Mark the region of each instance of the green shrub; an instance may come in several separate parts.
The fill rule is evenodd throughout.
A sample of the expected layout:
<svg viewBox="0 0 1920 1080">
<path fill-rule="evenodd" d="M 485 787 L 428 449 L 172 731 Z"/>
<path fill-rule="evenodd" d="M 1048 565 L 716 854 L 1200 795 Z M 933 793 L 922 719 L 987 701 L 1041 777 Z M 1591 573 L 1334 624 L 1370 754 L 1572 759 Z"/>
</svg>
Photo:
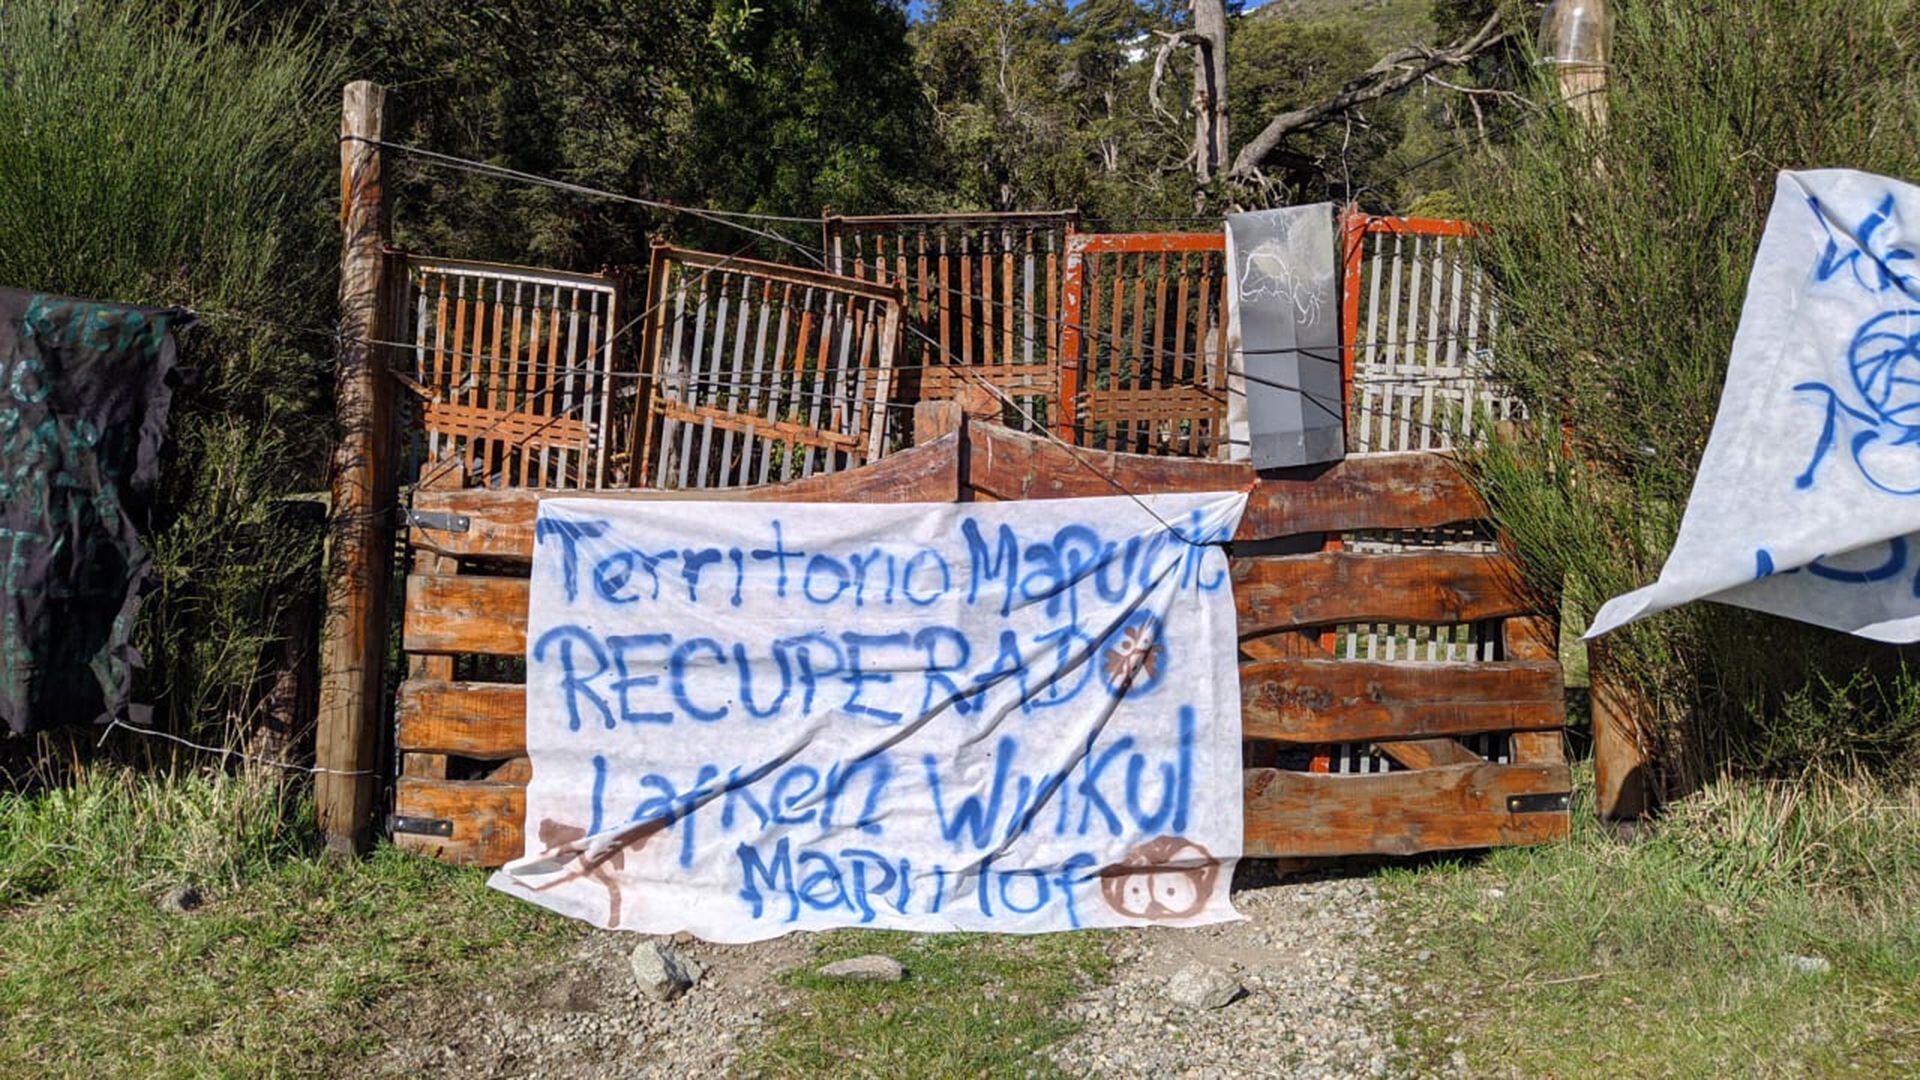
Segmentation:
<svg viewBox="0 0 1920 1080">
<path fill-rule="evenodd" d="M 173 728 L 221 735 L 243 721 L 257 696 L 265 649 L 281 632 L 275 616 L 314 593 L 319 536 L 274 513 L 274 498 L 325 486 L 328 338 L 308 330 L 330 322 L 334 241 L 328 208 L 334 177 L 331 102 L 337 72 L 312 39 L 240 31 L 237 6 L 102 0 L 9 0 L 0 12 L 0 284 L 107 300 L 188 306 L 209 313 L 184 341 L 183 362 L 198 371 L 198 384 L 178 392 L 157 517 L 143 529 L 155 556 L 155 592 L 144 605 L 136 640 L 150 664 L 137 695 L 166 709 Z"/>
<path fill-rule="evenodd" d="M 1475 465 L 1497 516 L 1541 584 L 1563 585 L 1576 626 L 1604 600 L 1655 579 L 1676 533 L 1718 401 L 1752 258 L 1780 169 L 1842 166 L 1920 178 L 1919 7 L 1913 0 L 1752 0 L 1736 4 L 1641 0 L 1620 7 L 1609 127 L 1596 136 L 1558 108 L 1530 124 L 1488 161 L 1481 183 L 1467 191 L 1473 214 L 1493 227 L 1480 255 L 1501 283 L 1506 331 L 1495 362 L 1532 408 L 1536 437 L 1487 452 Z M 1896 759 L 1914 744 L 1916 697 L 1899 651 L 1754 613 L 1702 603 L 1615 634 L 1616 665 L 1655 703 L 1669 781 L 1687 788 L 1721 766 L 1789 773 L 1839 757 Z"/>
</svg>

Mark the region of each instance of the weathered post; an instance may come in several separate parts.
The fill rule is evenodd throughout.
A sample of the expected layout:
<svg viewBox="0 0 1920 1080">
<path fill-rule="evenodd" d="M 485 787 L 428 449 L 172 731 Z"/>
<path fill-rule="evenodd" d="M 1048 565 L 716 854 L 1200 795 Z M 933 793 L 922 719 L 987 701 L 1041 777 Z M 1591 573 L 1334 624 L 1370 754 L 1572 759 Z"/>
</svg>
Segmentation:
<svg viewBox="0 0 1920 1080">
<path fill-rule="evenodd" d="M 1621 820 L 1641 816 L 1649 808 L 1648 758 L 1643 734 L 1648 726 L 1649 705 L 1621 674 L 1610 651 L 1597 643 L 1588 649 L 1590 694 L 1597 811 L 1604 820 Z M 1589 129 L 1603 132 L 1609 121 L 1607 94 L 1612 48 L 1613 18 L 1607 0 L 1553 0 L 1543 15 L 1540 44 L 1542 61 L 1553 66 L 1561 102 Z M 1604 178 L 1604 163 L 1596 156 L 1593 168 Z"/>
<path fill-rule="evenodd" d="M 320 699 L 316 733 L 316 793 L 318 822 L 330 853 L 351 854 L 361 849 L 374 808 L 378 724 L 393 536 L 392 508 L 395 503 L 388 448 L 391 383 L 380 369 L 382 353 L 372 342 L 383 337 L 379 319 L 386 226 L 382 196 L 383 87 L 357 80 L 344 86 L 340 148 L 342 241 L 336 385 L 337 440 L 332 464 L 330 546 L 327 570 L 327 614 L 321 658 Z"/>
</svg>

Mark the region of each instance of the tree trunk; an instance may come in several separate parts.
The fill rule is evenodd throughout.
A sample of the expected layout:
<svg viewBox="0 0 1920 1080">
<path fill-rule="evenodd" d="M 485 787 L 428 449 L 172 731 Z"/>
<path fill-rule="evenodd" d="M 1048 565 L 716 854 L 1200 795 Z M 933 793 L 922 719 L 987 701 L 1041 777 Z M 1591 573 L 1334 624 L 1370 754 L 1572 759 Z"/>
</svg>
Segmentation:
<svg viewBox="0 0 1920 1080">
<path fill-rule="evenodd" d="M 1194 173 L 1199 184 L 1208 184 L 1228 161 L 1227 60 L 1227 22 L 1225 0 L 1193 0 L 1193 31 L 1205 41 L 1196 50 L 1194 74 Z"/>
</svg>

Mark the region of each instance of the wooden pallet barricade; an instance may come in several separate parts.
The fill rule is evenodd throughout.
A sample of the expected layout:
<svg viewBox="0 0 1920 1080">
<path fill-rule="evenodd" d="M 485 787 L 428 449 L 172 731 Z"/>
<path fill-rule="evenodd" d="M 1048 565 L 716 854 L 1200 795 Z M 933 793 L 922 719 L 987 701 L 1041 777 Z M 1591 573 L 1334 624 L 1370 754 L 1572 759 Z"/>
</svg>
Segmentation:
<svg viewBox="0 0 1920 1080">
<path fill-rule="evenodd" d="M 789 483 L 717 492 L 618 491 L 613 498 L 895 502 L 1054 498 L 1253 487 L 1230 559 L 1240 631 L 1244 732 L 1250 765 L 1243 774 L 1248 857 L 1307 857 L 1465 849 L 1548 841 L 1567 834 L 1570 781 L 1560 741 L 1564 714 L 1553 602 L 1528 593 L 1510 559 L 1500 552 L 1330 552 L 1317 550 L 1319 533 L 1431 529 L 1479 518 L 1485 509 L 1447 457 L 1428 453 L 1357 456 L 1328 468 L 1256 476 L 1244 465 L 1078 450 L 993 425 L 961 420 L 942 436 L 861 469 Z M 403 647 L 413 662 L 396 708 L 402 767 L 395 799 L 394 840 L 402 846 L 456 862 L 495 865 L 521 854 L 525 783 L 524 694 L 511 669 L 525 654 L 528 583 L 539 490 L 422 490 L 415 497 L 415 571 L 408 579 Z M 1468 662 L 1349 660 L 1328 646 L 1330 627 L 1370 620 L 1429 625 L 1496 623 L 1503 629 L 1495 659 Z M 1360 774 L 1316 772 L 1298 762 L 1328 744 L 1365 745 L 1383 761 L 1382 771 Z"/>
</svg>

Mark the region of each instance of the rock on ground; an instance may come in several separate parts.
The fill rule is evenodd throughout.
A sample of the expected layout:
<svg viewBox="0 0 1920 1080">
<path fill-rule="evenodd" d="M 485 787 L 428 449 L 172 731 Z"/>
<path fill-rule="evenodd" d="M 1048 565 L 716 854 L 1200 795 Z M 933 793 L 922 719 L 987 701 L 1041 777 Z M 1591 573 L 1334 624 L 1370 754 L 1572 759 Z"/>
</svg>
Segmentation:
<svg viewBox="0 0 1920 1080">
<path fill-rule="evenodd" d="M 1259 867 L 1244 863 L 1234 904 L 1247 920 L 1194 929 L 1152 929 L 1114 934 L 1116 966 L 1111 984 L 1093 991 L 1069 1010 L 1082 1030 L 1050 1053 L 1055 1064 L 1070 1075 L 1129 1077 L 1370 1077 L 1394 1072 L 1390 1019 L 1392 992 L 1367 962 L 1375 950 L 1375 923 L 1379 905 L 1370 880 L 1334 876 L 1280 883 Z M 1244 995 L 1227 1007 L 1197 1008 L 1173 1001 L 1175 985 L 1192 982 L 1223 990 L 1229 982 L 1244 987 Z"/>
<path fill-rule="evenodd" d="M 630 954 L 630 966 L 636 985 L 644 996 L 655 1002 L 665 1003 L 677 998 L 699 980 L 704 970 L 697 961 L 682 957 L 675 949 L 656 939 L 649 939 L 637 945 Z"/>
<path fill-rule="evenodd" d="M 823 977 L 849 980 L 866 981 L 897 982 L 904 978 L 905 970 L 899 962 L 885 955 L 871 954 L 842 960 L 822 966 L 817 973 Z"/>
<path fill-rule="evenodd" d="M 1796 973 L 1810 975 L 1825 975 L 1831 973 L 1832 967 L 1830 960 L 1818 955 L 1798 955 L 1790 954 L 1784 957 L 1789 968 Z"/>
<path fill-rule="evenodd" d="M 1236 978 L 1222 971 L 1199 964 L 1190 964 L 1173 973 L 1164 990 L 1168 999 L 1185 1008 L 1197 1010 L 1222 1008 L 1235 1000 L 1243 991 L 1242 985 Z"/>
</svg>

